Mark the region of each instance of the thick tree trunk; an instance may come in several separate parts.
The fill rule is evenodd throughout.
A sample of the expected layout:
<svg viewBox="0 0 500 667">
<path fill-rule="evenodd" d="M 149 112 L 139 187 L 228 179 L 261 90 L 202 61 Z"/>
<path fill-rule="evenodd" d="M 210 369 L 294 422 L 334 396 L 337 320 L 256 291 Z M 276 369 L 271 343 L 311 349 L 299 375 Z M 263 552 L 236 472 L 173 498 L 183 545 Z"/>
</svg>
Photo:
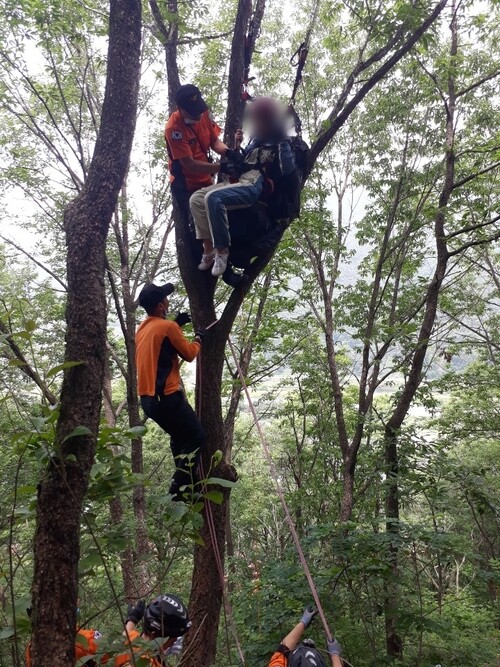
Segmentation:
<svg viewBox="0 0 500 667">
<path fill-rule="evenodd" d="M 110 8 L 107 80 L 100 128 L 88 177 L 82 192 L 68 207 L 65 213 L 67 252 L 68 299 L 66 311 L 67 327 L 65 360 L 83 362 L 66 370 L 63 383 L 55 445 L 51 460 L 38 488 L 37 522 L 34 545 L 33 618 L 32 654 L 34 667 L 73 666 L 78 590 L 79 535 L 82 506 L 94 457 L 96 437 L 99 426 L 104 369 L 106 362 L 106 305 L 104 281 L 106 239 L 110 221 L 126 171 L 134 133 L 140 72 L 141 4 L 138 0 L 111 0 Z M 71 436 L 75 428 L 85 426 L 85 434 Z"/>
<path fill-rule="evenodd" d="M 348 455 L 345 459 L 343 465 L 342 490 L 342 494 L 340 514 L 340 522 L 345 523 L 351 520 L 354 504 L 354 488 L 356 464 L 356 455 Z"/>
<path fill-rule="evenodd" d="M 225 545 L 229 489 L 221 488 L 224 494 L 224 502 L 220 505 L 206 503 L 204 510 L 204 524 L 201 534 L 205 545 L 195 547 L 190 608 L 190 612 L 195 622 L 197 633 L 190 646 L 187 661 L 182 663 L 189 666 L 205 667 L 213 663 L 215 658 L 219 620 L 223 597 L 223 588 Z M 224 432 L 221 401 L 221 385 L 224 350 L 226 339 L 214 328 L 204 344 L 198 362 L 200 366 L 197 387 L 197 409 L 200 416 L 207 436 L 205 450 L 202 457 L 202 471 L 206 477 L 209 473 L 213 455 L 219 450 L 224 451 Z M 234 469 L 223 460 L 210 474 L 232 481 L 236 480 Z M 214 532 L 214 537 L 210 533 L 211 527 Z"/>
</svg>

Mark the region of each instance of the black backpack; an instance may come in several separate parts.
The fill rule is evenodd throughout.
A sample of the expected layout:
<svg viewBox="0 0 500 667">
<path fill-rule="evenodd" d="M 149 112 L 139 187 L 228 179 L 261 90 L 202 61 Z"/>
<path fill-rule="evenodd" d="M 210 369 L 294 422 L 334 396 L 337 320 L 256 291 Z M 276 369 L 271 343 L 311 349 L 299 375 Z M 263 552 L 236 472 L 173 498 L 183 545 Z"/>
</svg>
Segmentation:
<svg viewBox="0 0 500 667">
<path fill-rule="evenodd" d="M 309 147 L 305 141 L 299 136 L 292 136 L 290 141 L 295 160 L 296 170 L 292 179 L 286 186 L 287 190 L 287 197 L 289 205 L 289 216 L 291 220 L 299 217 L 301 204 L 301 189 L 307 167 Z"/>
<path fill-rule="evenodd" d="M 299 644 L 295 650 L 289 654 L 288 667 L 326 667 L 326 664 L 322 655 L 315 646 L 311 644 L 312 645 Z"/>
</svg>

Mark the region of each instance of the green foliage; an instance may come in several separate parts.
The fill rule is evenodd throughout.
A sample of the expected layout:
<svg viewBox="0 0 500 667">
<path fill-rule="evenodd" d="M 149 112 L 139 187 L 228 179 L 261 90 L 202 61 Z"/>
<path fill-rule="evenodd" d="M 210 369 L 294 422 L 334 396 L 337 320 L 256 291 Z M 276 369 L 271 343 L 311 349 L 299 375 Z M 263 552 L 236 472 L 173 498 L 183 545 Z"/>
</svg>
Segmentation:
<svg viewBox="0 0 500 667">
<path fill-rule="evenodd" d="M 378 84 L 323 153 L 303 193 L 303 215 L 286 233 L 273 261 L 243 305 L 231 335 L 248 367 L 244 371 L 272 449 L 275 464 L 323 603 L 348 660 L 357 667 L 386 665 L 384 605 L 392 571 L 391 547 L 398 547 L 396 623 L 405 648 L 399 667 L 493 665 L 498 653 L 499 519 L 499 377 L 498 252 L 488 240 L 497 228 L 488 222 L 498 207 L 498 3 L 460 3 L 459 53 L 449 57 L 449 8 L 406 58 Z M 201 545 L 204 505 L 221 504 L 231 488 L 231 529 L 227 567 L 236 624 L 249 664 L 266 663 L 272 650 L 296 621 L 310 597 L 251 419 L 240 402 L 241 385 L 228 356 L 223 388 L 227 450 L 214 457 L 202 498 L 186 504 L 172 503 L 167 491 L 173 468 L 166 435 L 154 424 L 144 426 L 133 402 L 131 339 L 137 319 L 135 297 L 144 280 L 179 280 L 170 222 L 170 205 L 162 130 L 167 112 L 163 46 L 150 33 L 151 16 L 146 12 L 143 75 L 136 145 L 108 244 L 109 338 L 104 408 L 81 526 L 80 595 L 81 623 L 104 631 L 103 651 L 121 652 L 125 570 L 144 576 L 149 594 L 169 589 L 189 598 L 193 544 Z M 57 406 L 49 407 L 26 371 L 30 369 L 57 399 L 64 371 L 80 361 L 63 362 L 65 284 L 63 207 L 82 187 L 93 148 L 103 94 L 107 15 L 96 1 L 8 0 L 1 9 L 0 172 L 2 216 L 15 243 L 0 247 L 0 447 L 2 456 L 0 529 L 1 597 L 0 664 L 18 666 L 30 631 L 29 608 L 37 484 L 47 465 L 74 466 L 78 450 L 61 462 L 54 444 Z M 393 36 L 405 37 L 431 8 L 432 2 L 354 0 L 350 3 L 321 1 L 297 104 L 308 140 L 330 124 L 326 116 L 353 69 Z M 398 435 L 400 517 L 390 522 L 398 531 L 386 531 L 385 494 L 390 484 L 384 452 L 384 429 L 406 381 L 422 322 L 422 306 L 436 262 L 432 237 L 442 183 L 445 104 L 450 73 L 459 92 L 455 180 L 471 179 L 455 189 L 445 216 L 449 250 L 459 252 L 449 265 L 419 389 Z M 220 124 L 224 118 L 226 70 L 236 3 L 181 2 L 175 15 L 159 2 L 163 18 L 178 29 L 182 80 L 199 82 Z M 288 58 L 302 40 L 314 2 L 269 3 L 252 66 L 251 92 L 289 98 L 295 73 Z M 340 400 L 349 442 L 361 431 L 350 518 L 342 522 L 346 469 L 336 408 Z M 237 467 L 239 482 L 235 485 L 214 475 L 223 458 Z M 221 626 L 218 664 L 238 662 L 234 649 L 226 658 L 225 631 Z M 373 394 L 365 406 L 359 396 L 364 368 Z M 353 84 L 355 92 L 379 64 L 374 61 Z M 321 648 L 325 643 L 318 622 L 310 632 Z M 171 308 L 186 307 L 182 286 Z M 229 297 L 229 289 L 221 285 L 217 293 L 221 303 Z M 82 424 L 66 437 L 90 435 Z M 147 549 L 135 548 L 143 529 Z M 188 389 L 194 377 L 184 368 Z M 12 340 L 24 358 L 13 353 Z"/>
</svg>

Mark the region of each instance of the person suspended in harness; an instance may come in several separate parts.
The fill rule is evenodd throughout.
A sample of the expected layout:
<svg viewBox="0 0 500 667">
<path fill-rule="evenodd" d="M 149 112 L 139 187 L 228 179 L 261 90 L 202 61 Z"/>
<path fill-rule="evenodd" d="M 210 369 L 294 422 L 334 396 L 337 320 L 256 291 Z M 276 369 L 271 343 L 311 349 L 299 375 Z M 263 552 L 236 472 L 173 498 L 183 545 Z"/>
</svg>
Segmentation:
<svg viewBox="0 0 500 667">
<path fill-rule="evenodd" d="M 147 317 L 139 326 L 136 333 L 136 361 L 140 402 L 146 416 L 156 422 L 171 438 L 170 445 L 176 468 L 169 489 L 173 501 L 183 501 L 192 496 L 192 491 L 198 480 L 197 468 L 201 452 L 205 442 L 205 436 L 203 428 L 193 409 L 188 402 L 181 388 L 179 357 L 190 363 L 200 353 L 204 332 L 197 332 L 194 341 L 190 342 L 184 335 L 181 327 L 192 321 L 187 313 L 179 313 L 174 321 L 166 319 L 169 306 L 168 296 L 176 289 L 169 283 L 164 285 L 146 284 L 139 294 L 139 303 L 146 311 Z"/>
<path fill-rule="evenodd" d="M 213 276 L 222 276 L 227 268 L 231 243 L 228 212 L 251 208 L 259 201 L 269 203 L 271 216 L 276 220 L 281 219 L 286 220 L 290 217 L 289 202 L 285 185 L 292 188 L 297 186 L 295 161 L 289 138 L 286 133 L 285 111 L 277 101 L 271 98 L 264 97 L 255 100 L 249 108 L 248 115 L 251 127 L 251 139 L 238 160 L 238 151 L 229 151 L 228 160 L 223 162 L 223 171 L 233 177 L 233 182 L 225 182 L 201 188 L 190 197 L 190 206 L 195 225 L 197 238 L 203 241 L 203 254 L 198 268 L 201 272 L 210 270 Z"/>
<path fill-rule="evenodd" d="M 322 654 L 315 646 L 313 641 L 306 639 L 301 642 L 302 637 L 305 631 L 310 625 L 318 612 L 312 605 L 305 609 L 300 621 L 282 641 L 272 656 L 268 667 L 327 667 Z M 336 640 L 327 638 L 327 649 L 330 659 L 332 667 L 342 667 L 343 663 L 341 659 L 341 646 Z"/>
<path fill-rule="evenodd" d="M 139 600 L 135 605 L 129 608 L 126 620 L 124 635 L 129 646 L 127 651 L 114 658 L 114 667 L 131 667 L 139 662 L 138 658 L 141 658 L 140 664 L 148 664 L 152 667 L 164 667 L 167 663 L 167 658 L 171 655 L 178 654 L 178 647 L 182 645 L 182 639 L 191 626 L 186 606 L 178 596 L 168 593 L 157 597 L 147 607 L 143 600 Z M 144 642 L 150 642 L 153 647 L 149 650 L 145 650 Z M 137 627 L 142 621 L 142 633 L 137 631 Z"/>
<path fill-rule="evenodd" d="M 221 167 L 220 163 L 211 161 L 209 155 L 211 150 L 220 155 L 224 155 L 229 148 L 218 138 L 222 130 L 211 117 L 206 103 L 198 87 L 192 84 L 187 84 L 180 87 L 175 96 L 177 110 L 172 113 L 167 122 L 164 133 L 169 159 L 170 182 L 172 195 L 178 205 L 183 224 L 190 226 L 189 199 L 192 193 L 201 188 L 209 186 L 214 183 L 214 176 L 220 172 Z"/>
</svg>

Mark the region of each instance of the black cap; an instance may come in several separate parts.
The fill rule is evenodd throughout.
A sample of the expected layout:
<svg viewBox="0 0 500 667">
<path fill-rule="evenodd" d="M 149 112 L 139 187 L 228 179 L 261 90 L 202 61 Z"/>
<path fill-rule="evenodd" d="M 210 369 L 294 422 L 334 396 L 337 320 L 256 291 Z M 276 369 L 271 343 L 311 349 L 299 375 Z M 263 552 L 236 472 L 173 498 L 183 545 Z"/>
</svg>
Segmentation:
<svg viewBox="0 0 500 667">
<path fill-rule="evenodd" d="M 187 84 L 180 87 L 176 94 L 175 99 L 177 106 L 184 110 L 190 115 L 195 116 L 199 116 L 209 108 L 201 95 L 201 93 L 198 87 L 192 84 Z"/>
<path fill-rule="evenodd" d="M 148 313 L 154 310 L 159 303 L 166 297 L 173 293 L 175 289 L 174 284 L 168 283 L 160 286 L 153 284 L 148 284 L 144 286 L 139 295 L 139 303 Z"/>
</svg>

